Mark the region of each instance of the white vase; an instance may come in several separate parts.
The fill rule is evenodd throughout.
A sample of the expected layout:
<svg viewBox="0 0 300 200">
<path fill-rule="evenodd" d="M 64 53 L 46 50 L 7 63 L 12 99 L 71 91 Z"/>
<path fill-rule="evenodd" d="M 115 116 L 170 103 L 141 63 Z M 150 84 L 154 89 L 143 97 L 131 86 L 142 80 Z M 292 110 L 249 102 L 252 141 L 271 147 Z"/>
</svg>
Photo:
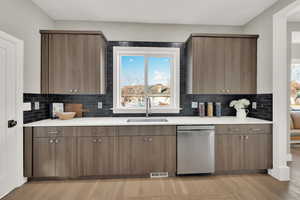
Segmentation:
<svg viewBox="0 0 300 200">
<path fill-rule="evenodd" d="M 237 109 L 236 116 L 239 120 L 245 120 L 246 119 L 249 112 L 249 110 L 245 109 Z"/>
</svg>

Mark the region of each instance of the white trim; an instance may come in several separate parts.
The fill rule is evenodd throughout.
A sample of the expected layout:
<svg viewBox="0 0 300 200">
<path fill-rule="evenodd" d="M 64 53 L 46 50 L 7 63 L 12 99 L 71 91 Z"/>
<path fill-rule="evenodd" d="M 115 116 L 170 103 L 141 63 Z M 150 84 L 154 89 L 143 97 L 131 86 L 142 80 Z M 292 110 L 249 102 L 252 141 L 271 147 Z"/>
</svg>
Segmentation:
<svg viewBox="0 0 300 200">
<path fill-rule="evenodd" d="M 145 108 L 138 109 L 136 108 L 121 108 L 120 103 L 120 72 L 119 74 L 120 58 L 122 56 L 127 56 L 132 55 L 137 56 L 139 55 L 147 57 L 151 56 L 160 57 L 164 56 L 172 58 L 172 62 L 171 73 L 171 77 L 173 77 L 170 81 L 171 95 L 174 95 L 174 98 L 171 98 L 171 106 L 162 108 L 154 107 L 151 108 L 151 113 L 180 113 L 180 48 L 175 48 L 153 47 L 118 47 L 113 47 L 113 107 L 113 113 L 145 113 Z M 145 76 L 146 81 L 147 83 L 147 76 Z M 146 60 L 146 66 L 147 64 L 147 58 Z M 145 75 L 147 72 L 145 69 Z"/>
<path fill-rule="evenodd" d="M 288 67 L 287 50 L 287 22 L 288 16 L 292 15 L 300 10 L 300 0 L 297 0 L 273 15 L 273 169 L 269 171 L 269 174 L 279 180 L 285 181 L 290 179 L 290 170 L 287 165 L 288 157 L 288 137 L 287 137 L 289 130 L 289 81 Z"/>
<path fill-rule="evenodd" d="M 18 124 L 16 128 L 17 129 L 18 129 L 17 133 L 18 133 L 16 140 L 17 153 L 17 157 L 15 159 L 17 164 L 15 165 L 17 173 L 16 176 L 11 178 L 16 180 L 15 185 L 15 187 L 18 187 L 24 184 L 27 180 L 27 179 L 23 177 L 23 75 L 24 53 L 24 42 L 4 32 L 0 31 L 0 38 L 1 38 L 10 42 L 16 47 L 16 89 L 16 109 L 17 111 L 16 116 Z"/>
</svg>

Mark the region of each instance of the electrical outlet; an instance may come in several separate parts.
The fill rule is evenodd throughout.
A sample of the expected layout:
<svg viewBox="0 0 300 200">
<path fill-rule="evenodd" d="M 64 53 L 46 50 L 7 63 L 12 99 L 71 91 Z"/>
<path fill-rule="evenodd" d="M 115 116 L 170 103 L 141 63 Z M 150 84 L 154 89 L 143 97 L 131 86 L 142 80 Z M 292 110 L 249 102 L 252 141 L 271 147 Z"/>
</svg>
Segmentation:
<svg viewBox="0 0 300 200">
<path fill-rule="evenodd" d="M 198 102 L 192 102 L 192 108 L 194 109 L 198 108 Z"/>
<path fill-rule="evenodd" d="M 252 109 L 257 109 L 257 102 L 252 102 Z"/>
<path fill-rule="evenodd" d="M 34 110 L 39 110 L 40 109 L 40 105 L 39 102 L 34 102 Z"/>
<path fill-rule="evenodd" d="M 98 107 L 97 105 L 98 109 L 102 109 L 103 107 L 103 106 L 102 102 L 98 102 Z"/>
</svg>

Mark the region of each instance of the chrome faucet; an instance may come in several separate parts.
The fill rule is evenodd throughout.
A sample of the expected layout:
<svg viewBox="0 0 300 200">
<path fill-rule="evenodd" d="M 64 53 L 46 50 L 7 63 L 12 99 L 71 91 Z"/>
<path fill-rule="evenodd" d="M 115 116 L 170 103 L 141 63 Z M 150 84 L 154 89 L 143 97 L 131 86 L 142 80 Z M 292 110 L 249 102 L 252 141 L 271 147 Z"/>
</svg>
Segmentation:
<svg viewBox="0 0 300 200">
<path fill-rule="evenodd" d="M 149 96 L 146 96 L 146 115 L 147 119 L 149 116 L 150 113 L 151 115 L 151 100 Z"/>
</svg>

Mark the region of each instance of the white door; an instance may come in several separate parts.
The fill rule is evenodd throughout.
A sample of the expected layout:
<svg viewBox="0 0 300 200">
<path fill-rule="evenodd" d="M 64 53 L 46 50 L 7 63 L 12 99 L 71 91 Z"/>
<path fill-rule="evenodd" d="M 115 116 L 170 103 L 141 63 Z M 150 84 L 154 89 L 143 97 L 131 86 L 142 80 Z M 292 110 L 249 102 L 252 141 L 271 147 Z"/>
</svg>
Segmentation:
<svg viewBox="0 0 300 200">
<path fill-rule="evenodd" d="M 23 81 L 23 42 L 5 33 L 0 31 L 0 198 L 8 193 L 15 188 L 21 185 L 24 182 L 23 175 L 22 165 L 23 161 L 22 143 L 23 138 L 22 123 L 23 125 L 22 116 L 23 87 L 22 89 Z"/>
</svg>

